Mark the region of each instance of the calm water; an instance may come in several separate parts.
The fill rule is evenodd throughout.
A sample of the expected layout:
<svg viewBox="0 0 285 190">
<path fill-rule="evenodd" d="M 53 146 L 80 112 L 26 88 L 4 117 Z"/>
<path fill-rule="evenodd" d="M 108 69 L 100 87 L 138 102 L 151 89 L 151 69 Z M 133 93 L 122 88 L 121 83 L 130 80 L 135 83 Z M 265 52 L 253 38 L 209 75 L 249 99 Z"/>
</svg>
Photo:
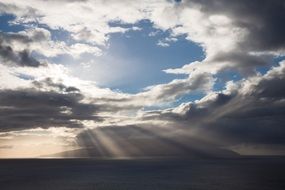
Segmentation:
<svg viewBox="0 0 285 190">
<path fill-rule="evenodd" d="M 23 190 L 49 190 L 47 189 L 60 190 L 185 190 L 269 190 L 285 190 L 285 158 L 242 158 L 244 159 L 216 160 L 164 160 L 160 159 L 150 160 L 117 160 L 73 159 L 58 159 L 53 160 L 44 159 L 34 160 L 30 159 L 22 160 L 0 160 L 0 190 L 18 189 Z"/>
</svg>

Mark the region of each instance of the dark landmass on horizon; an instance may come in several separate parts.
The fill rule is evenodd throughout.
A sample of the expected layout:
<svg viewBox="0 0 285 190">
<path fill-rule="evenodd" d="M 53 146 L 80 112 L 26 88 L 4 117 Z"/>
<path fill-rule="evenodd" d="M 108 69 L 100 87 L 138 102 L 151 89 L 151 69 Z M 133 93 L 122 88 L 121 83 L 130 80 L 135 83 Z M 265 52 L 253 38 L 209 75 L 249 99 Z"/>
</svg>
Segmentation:
<svg viewBox="0 0 285 190">
<path fill-rule="evenodd" d="M 192 148 L 188 147 L 177 147 L 173 148 L 168 146 L 156 144 L 147 146 L 145 144 L 139 148 L 144 150 L 139 152 L 135 151 L 134 152 L 130 151 L 125 155 L 117 156 L 119 155 L 114 155 L 110 152 L 101 149 L 101 153 L 97 148 L 84 148 L 73 150 L 60 152 L 55 154 L 42 155 L 41 158 L 49 157 L 54 158 L 52 157 L 75 158 L 116 158 L 120 157 L 133 158 L 153 158 L 157 157 L 162 158 L 170 158 L 168 157 L 177 158 L 199 159 L 210 158 L 238 158 L 242 156 L 237 153 L 229 150 L 219 148 L 207 147 L 203 147 L 203 149 Z"/>
</svg>

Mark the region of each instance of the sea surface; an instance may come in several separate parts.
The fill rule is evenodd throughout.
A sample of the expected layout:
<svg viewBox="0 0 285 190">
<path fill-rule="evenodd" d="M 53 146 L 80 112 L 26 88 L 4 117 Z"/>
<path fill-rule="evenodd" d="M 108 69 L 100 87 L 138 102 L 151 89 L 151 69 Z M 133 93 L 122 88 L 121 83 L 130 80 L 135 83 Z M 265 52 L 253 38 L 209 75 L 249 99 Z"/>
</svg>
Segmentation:
<svg viewBox="0 0 285 190">
<path fill-rule="evenodd" d="M 24 159 L 0 160 L 0 189 L 3 190 L 285 190 L 285 158 L 240 158 L 238 159 L 210 159 L 198 160 L 176 159 L 121 159 L 117 160 L 111 159 Z"/>
</svg>

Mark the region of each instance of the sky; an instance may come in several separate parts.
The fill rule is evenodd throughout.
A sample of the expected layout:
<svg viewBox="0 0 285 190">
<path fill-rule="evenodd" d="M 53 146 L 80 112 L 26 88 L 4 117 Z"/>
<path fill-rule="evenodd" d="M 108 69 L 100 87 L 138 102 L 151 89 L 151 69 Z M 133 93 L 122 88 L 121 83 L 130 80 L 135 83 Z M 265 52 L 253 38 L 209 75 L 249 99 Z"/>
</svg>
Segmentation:
<svg viewBox="0 0 285 190">
<path fill-rule="evenodd" d="M 160 155 L 187 155 L 197 151 L 209 154 L 226 154 L 220 150 L 246 155 L 285 155 L 285 118 L 285 2 L 281 0 L 235 0 L 231 1 L 223 0 L 206 1 L 202 0 L 150 0 L 142 1 L 126 0 L 122 1 L 110 0 L 28 0 L 24 1 L 12 0 L 0 0 L 0 158 L 36 157 L 77 150 L 88 150 L 89 154 L 99 156 L 130 157 L 135 155 L 150 156 L 159 151 Z"/>
</svg>

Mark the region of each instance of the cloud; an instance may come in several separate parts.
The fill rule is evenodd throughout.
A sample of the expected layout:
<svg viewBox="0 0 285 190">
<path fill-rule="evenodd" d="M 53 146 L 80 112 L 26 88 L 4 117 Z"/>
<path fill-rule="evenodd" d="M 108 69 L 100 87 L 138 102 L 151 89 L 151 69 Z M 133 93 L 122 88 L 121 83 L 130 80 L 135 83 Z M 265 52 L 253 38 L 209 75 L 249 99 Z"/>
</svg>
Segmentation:
<svg viewBox="0 0 285 190">
<path fill-rule="evenodd" d="M 40 65 L 40 62 L 35 59 L 32 57 L 31 57 L 29 52 L 25 50 L 25 51 L 18 52 L 14 52 L 12 48 L 8 46 L 0 46 L 0 54 L 2 59 L 4 59 L 1 61 L 7 62 L 11 62 L 16 64 L 20 66 L 24 66 L 37 67 Z"/>
<path fill-rule="evenodd" d="M 163 47 L 169 47 L 171 42 L 175 42 L 179 39 L 172 37 L 167 37 L 167 38 L 160 40 L 157 42 L 157 45 Z M 150 33 L 149 36 L 151 36 L 155 35 L 155 33 Z"/>
<path fill-rule="evenodd" d="M 187 0 L 179 3 L 180 10 L 178 26 L 172 26 L 171 29 L 174 35 L 178 35 L 185 34 L 189 40 L 199 43 L 204 48 L 206 56 L 201 64 L 191 63 L 181 68 L 167 70 L 168 73 L 189 73 L 195 70 L 200 70 L 207 71 L 214 74 L 228 70 L 232 70 L 237 71 L 246 76 L 254 74 L 257 67 L 264 66 L 270 67 L 274 56 L 284 54 L 284 40 L 282 34 L 284 29 L 283 24 L 285 7 L 283 1 L 264 1 L 260 4 L 259 1 L 236 1 L 230 2 L 222 0 L 216 0 L 209 2 L 205 1 Z"/>
<path fill-rule="evenodd" d="M 48 26 L 53 29 L 61 28 L 69 32 L 74 39 L 100 45 L 105 45 L 109 37 L 108 34 L 118 32 L 124 32 L 124 29 L 116 26 L 113 27 L 109 25 L 109 22 L 114 21 L 121 21 L 124 23 L 134 23 L 144 18 L 144 10 L 140 10 L 140 8 L 147 9 L 142 7 L 146 4 L 144 3 L 139 3 L 131 1 L 117 2 L 111 0 L 109 1 L 36 1 L 23 2 L 13 1 L 8 1 L 4 0 L 2 4 L 7 7 L 13 7 L 4 11 L 7 13 L 13 14 L 17 16 L 15 23 L 27 23 L 32 20 L 35 20 L 40 23 Z M 34 14 L 28 14 L 25 10 L 33 10 Z M 46 9 L 46 7 L 50 7 L 50 9 Z M 66 14 L 62 15 L 63 11 Z M 82 14 L 77 14 L 79 12 Z M 21 10 L 23 11 L 16 11 Z"/>
<path fill-rule="evenodd" d="M 181 96 L 194 91 L 200 90 L 205 92 L 211 90 L 212 86 L 214 82 L 214 78 L 212 76 L 207 73 L 196 73 L 188 77 L 187 79 L 180 79 L 174 80 L 169 83 L 165 84 L 151 86 L 147 88 L 145 92 L 138 93 L 136 96 L 137 97 L 151 102 L 150 104 L 162 102 L 170 102 L 176 99 Z"/>
<path fill-rule="evenodd" d="M 172 125 L 179 123 L 191 129 L 195 130 L 198 136 L 203 134 L 203 138 L 208 138 L 226 145 L 253 143 L 274 144 L 285 144 L 284 138 L 283 138 L 285 131 L 282 125 L 285 121 L 283 116 L 285 113 L 285 96 L 284 92 L 285 72 L 285 65 L 283 61 L 279 66 L 273 68 L 263 76 L 255 76 L 237 83 L 229 82 L 226 90 L 219 92 L 211 92 L 201 99 L 194 102 L 182 104 L 175 108 L 166 110 L 146 112 L 141 118 L 145 120 L 166 120 L 172 122 Z"/>
<path fill-rule="evenodd" d="M 191 3 L 198 4 L 203 12 L 209 15 L 225 15 L 231 19 L 234 25 L 247 30 L 246 36 L 243 42 L 240 46 L 247 49 L 249 51 L 267 51 L 274 50 L 272 51 L 280 50 L 284 49 L 285 41 L 284 34 L 285 28 L 283 24 L 285 15 L 284 11 L 285 9 L 284 1 L 280 0 L 271 1 L 267 0 L 261 2 L 257 0 L 250 1 L 242 0 L 238 0 L 230 2 L 225 0 L 204 1 L 188 0 L 190 1 L 185 1 L 185 5 L 189 4 L 191 7 Z"/>
<path fill-rule="evenodd" d="M 0 35 L 0 58 L 2 62 L 3 63 L 9 65 L 9 64 L 13 65 L 34 67 L 38 67 L 41 65 L 45 65 L 39 61 L 32 56 L 31 55 L 31 51 L 29 47 L 30 44 L 43 41 L 48 38 L 50 34 L 46 30 L 40 29 L 36 29 L 34 30 L 30 30 L 28 35 L 27 36 L 26 32 L 12 33 L 5 33 L 1 32 Z"/>
<path fill-rule="evenodd" d="M 78 43 L 76 42 L 69 45 L 64 41 L 60 41 L 52 40 L 52 35 L 50 31 L 46 29 L 42 28 L 30 28 L 16 33 L 11 32 L 7 33 L 0 33 L 1 44 L 15 51 L 20 52 L 35 52 L 46 57 L 55 57 L 59 55 L 64 55 L 66 54 L 78 59 L 82 54 L 92 54 L 97 56 L 101 55 L 102 51 L 98 47 L 89 45 L 84 43 Z"/>
<path fill-rule="evenodd" d="M 142 108 L 149 106 L 158 106 L 170 104 L 177 100 L 177 98 L 181 97 L 187 94 L 195 92 L 199 92 L 206 93 L 212 89 L 213 84 L 215 80 L 212 76 L 207 73 L 196 73 L 185 79 L 177 79 L 165 84 L 160 84 L 148 87 L 144 89 L 144 91 L 134 94 L 120 93 L 118 92 L 114 94 L 109 94 L 108 96 L 97 98 L 95 98 L 97 103 L 101 105 L 102 109 L 109 112 L 125 111 L 130 110 L 135 111 Z"/>
<path fill-rule="evenodd" d="M 222 0 L 216 0 L 212 2 L 190 0 L 178 2 L 164 1 L 135 2 L 131 1 L 116 2 L 111 0 L 106 2 L 96 1 L 62 1 L 58 2 L 50 1 L 30 1 L 28 5 L 26 2 L 15 2 L 16 8 L 7 9 L 6 12 L 10 11 L 17 16 L 14 23 L 26 23 L 30 20 L 34 20 L 53 29 L 57 29 L 61 28 L 68 32 L 73 40 L 80 42 L 68 48 L 63 48 L 60 46 L 65 46 L 63 42 L 59 43 L 53 42 L 53 47 L 62 53 L 64 52 L 76 57 L 84 52 L 90 53 L 101 54 L 100 49 L 95 45 L 104 46 L 109 39 L 109 35 L 115 32 L 124 32 L 133 28 L 125 28 L 109 25 L 114 22 L 134 24 L 143 19 L 148 19 L 153 23 L 156 28 L 169 31 L 172 36 L 158 42 L 159 45 L 166 46 L 177 36 L 186 34 L 186 38 L 199 44 L 204 48 L 207 57 L 202 62 L 205 67 L 211 66 L 203 71 L 207 71 L 211 73 L 216 73 L 227 69 L 231 69 L 239 71 L 243 74 L 250 75 L 254 73 L 256 67 L 261 66 L 270 65 L 270 60 L 277 53 L 282 54 L 283 48 L 282 36 L 283 32 L 282 21 L 284 9 L 284 2 L 275 0 L 272 4 L 269 0 L 261 3 L 242 1 L 235 1 L 232 3 Z M 12 6 L 13 1 L 3 1 L 3 6 Z M 267 56 L 259 56 L 256 52 L 267 53 Z M 27 8 L 33 10 L 33 14 L 27 14 Z M 74 13 L 78 11 L 83 13 L 79 15 Z M 62 16 L 63 9 L 67 16 Z M 46 10 L 47 5 L 52 9 Z M 259 11 L 251 11 L 256 8 Z M 42 48 L 51 51 L 50 48 Z M 52 52 L 54 55 L 59 53 Z M 41 47 L 47 47 L 42 44 Z"/>
<path fill-rule="evenodd" d="M 9 25 L 21 25 L 23 30 L 15 32 L 1 32 L 0 37 L 1 76 L 0 105 L 0 131 L 13 131 L 31 129 L 38 127 L 47 128 L 52 127 L 73 127 L 124 126 L 135 134 L 145 134 L 171 144 L 182 136 L 180 131 L 190 133 L 192 137 L 221 146 L 234 147 L 251 144 L 267 144 L 284 146 L 284 131 L 282 126 L 284 122 L 285 76 L 284 62 L 278 66 L 271 68 L 276 57 L 284 55 L 285 38 L 284 33 L 285 3 L 281 0 L 248 1 L 244 0 L 228 1 L 224 0 L 202 1 L 193 0 L 175 1 L 116 1 L 112 0 L 102 1 L 75 0 L 49 1 L 32 0 L 28 1 L 2 0 L 0 4 L 0 13 L 15 15 L 15 19 L 10 21 Z M 113 91 L 107 88 L 99 88 L 94 83 L 65 76 L 71 73 L 63 73 L 65 66 L 59 67 L 47 61 L 44 68 L 40 66 L 44 63 L 37 57 L 53 58 L 63 54 L 78 58 L 85 53 L 100 56 L 103 48 L 108 48 L 108 41 L 112 33 L 123 33 L 136 29 L 135 24 L 147 18 L 157 31 L 170 33 L 169 37 L 159 40 L 158 45 L 169 46 L 181 36 L 201 46 L 205 54 L 205 59 L 187 64 L 180 68 L 164 69 L 167 74 L 188 74 L 184 79 L 175 79 L 167 83 L 150 86 L 137 93 L 132 94 Z M 223 91 L 215 91 L 216 77 L 228 70 L 239 72 L 243 78 L 239 81 L 228 81 Z M 185 102 L 176 107 L 169 107 L 179 98 L 197 91 L 206 95 L 192 102 Z M 54 31 L 64 31 L 68 40 L 64 41 L 55 40 Z M 270 69 L 267 73 L 263 75 L 256 73 L 259 67 Z M 158 106 L 161 110 L 144 111 L 144 108 Z M 159 134 L 164 133 L 168 128 L 167 134 L 172 138 L 159 138 Z M 116 140 L 122 143 L 122 138 L 129 135 L 122 130 L 123 135 Z M 113 133 L 104 128 L 99 134 Z M 83 129 L 82 139 L 86 138 L 87 129 Z M 16 65 L 24 67 L 11 68 L 7 65 Z M 132 130 L 142 130 L 136 133 Z M 157 35 L 151 32 L 150 36 Z M 116 148 L 116 143 L 112 143 Z"/>
<path fill-rule="evenodd" d="M 40 66 L 41 63 L 37 60 L 35 58 L 31 57 L 30 52 L 26 49 L 25 49 L 21 51 L 14 51 L 14 50 L 11 46 L 7 45 L 4 44 L 5 38 L 3 38 L 3 35 L 0 35 L 0 60 L 5 63 L 7 62 L 21 66 L 25 66 L 36 67 Z M 15 36 L 16 38 L 20 36 Z"/>
<path fill-rule="evenodd" d="M 35 88 L 16 89 L 12 90 L 4 89 L 0 90 L 0 109 L 1 115 L 0 119 L 1 123 L 0 128 L 1 131 L 11 131 L 28 129 L 40 127 L 43 128 L 48 128 L 53 126 L 58 127 L 82 127 L 81 121 L 86 120 L 102 120 L 96 116 L 97 107 L 93 104 L 83 103 L 83 96 L 77 88 L 54 83 L 49 78 L 45 81 L 34 83 Z M 47 87 L 50 90 L 44 90 L 43 86 Z"/>
</svg>

